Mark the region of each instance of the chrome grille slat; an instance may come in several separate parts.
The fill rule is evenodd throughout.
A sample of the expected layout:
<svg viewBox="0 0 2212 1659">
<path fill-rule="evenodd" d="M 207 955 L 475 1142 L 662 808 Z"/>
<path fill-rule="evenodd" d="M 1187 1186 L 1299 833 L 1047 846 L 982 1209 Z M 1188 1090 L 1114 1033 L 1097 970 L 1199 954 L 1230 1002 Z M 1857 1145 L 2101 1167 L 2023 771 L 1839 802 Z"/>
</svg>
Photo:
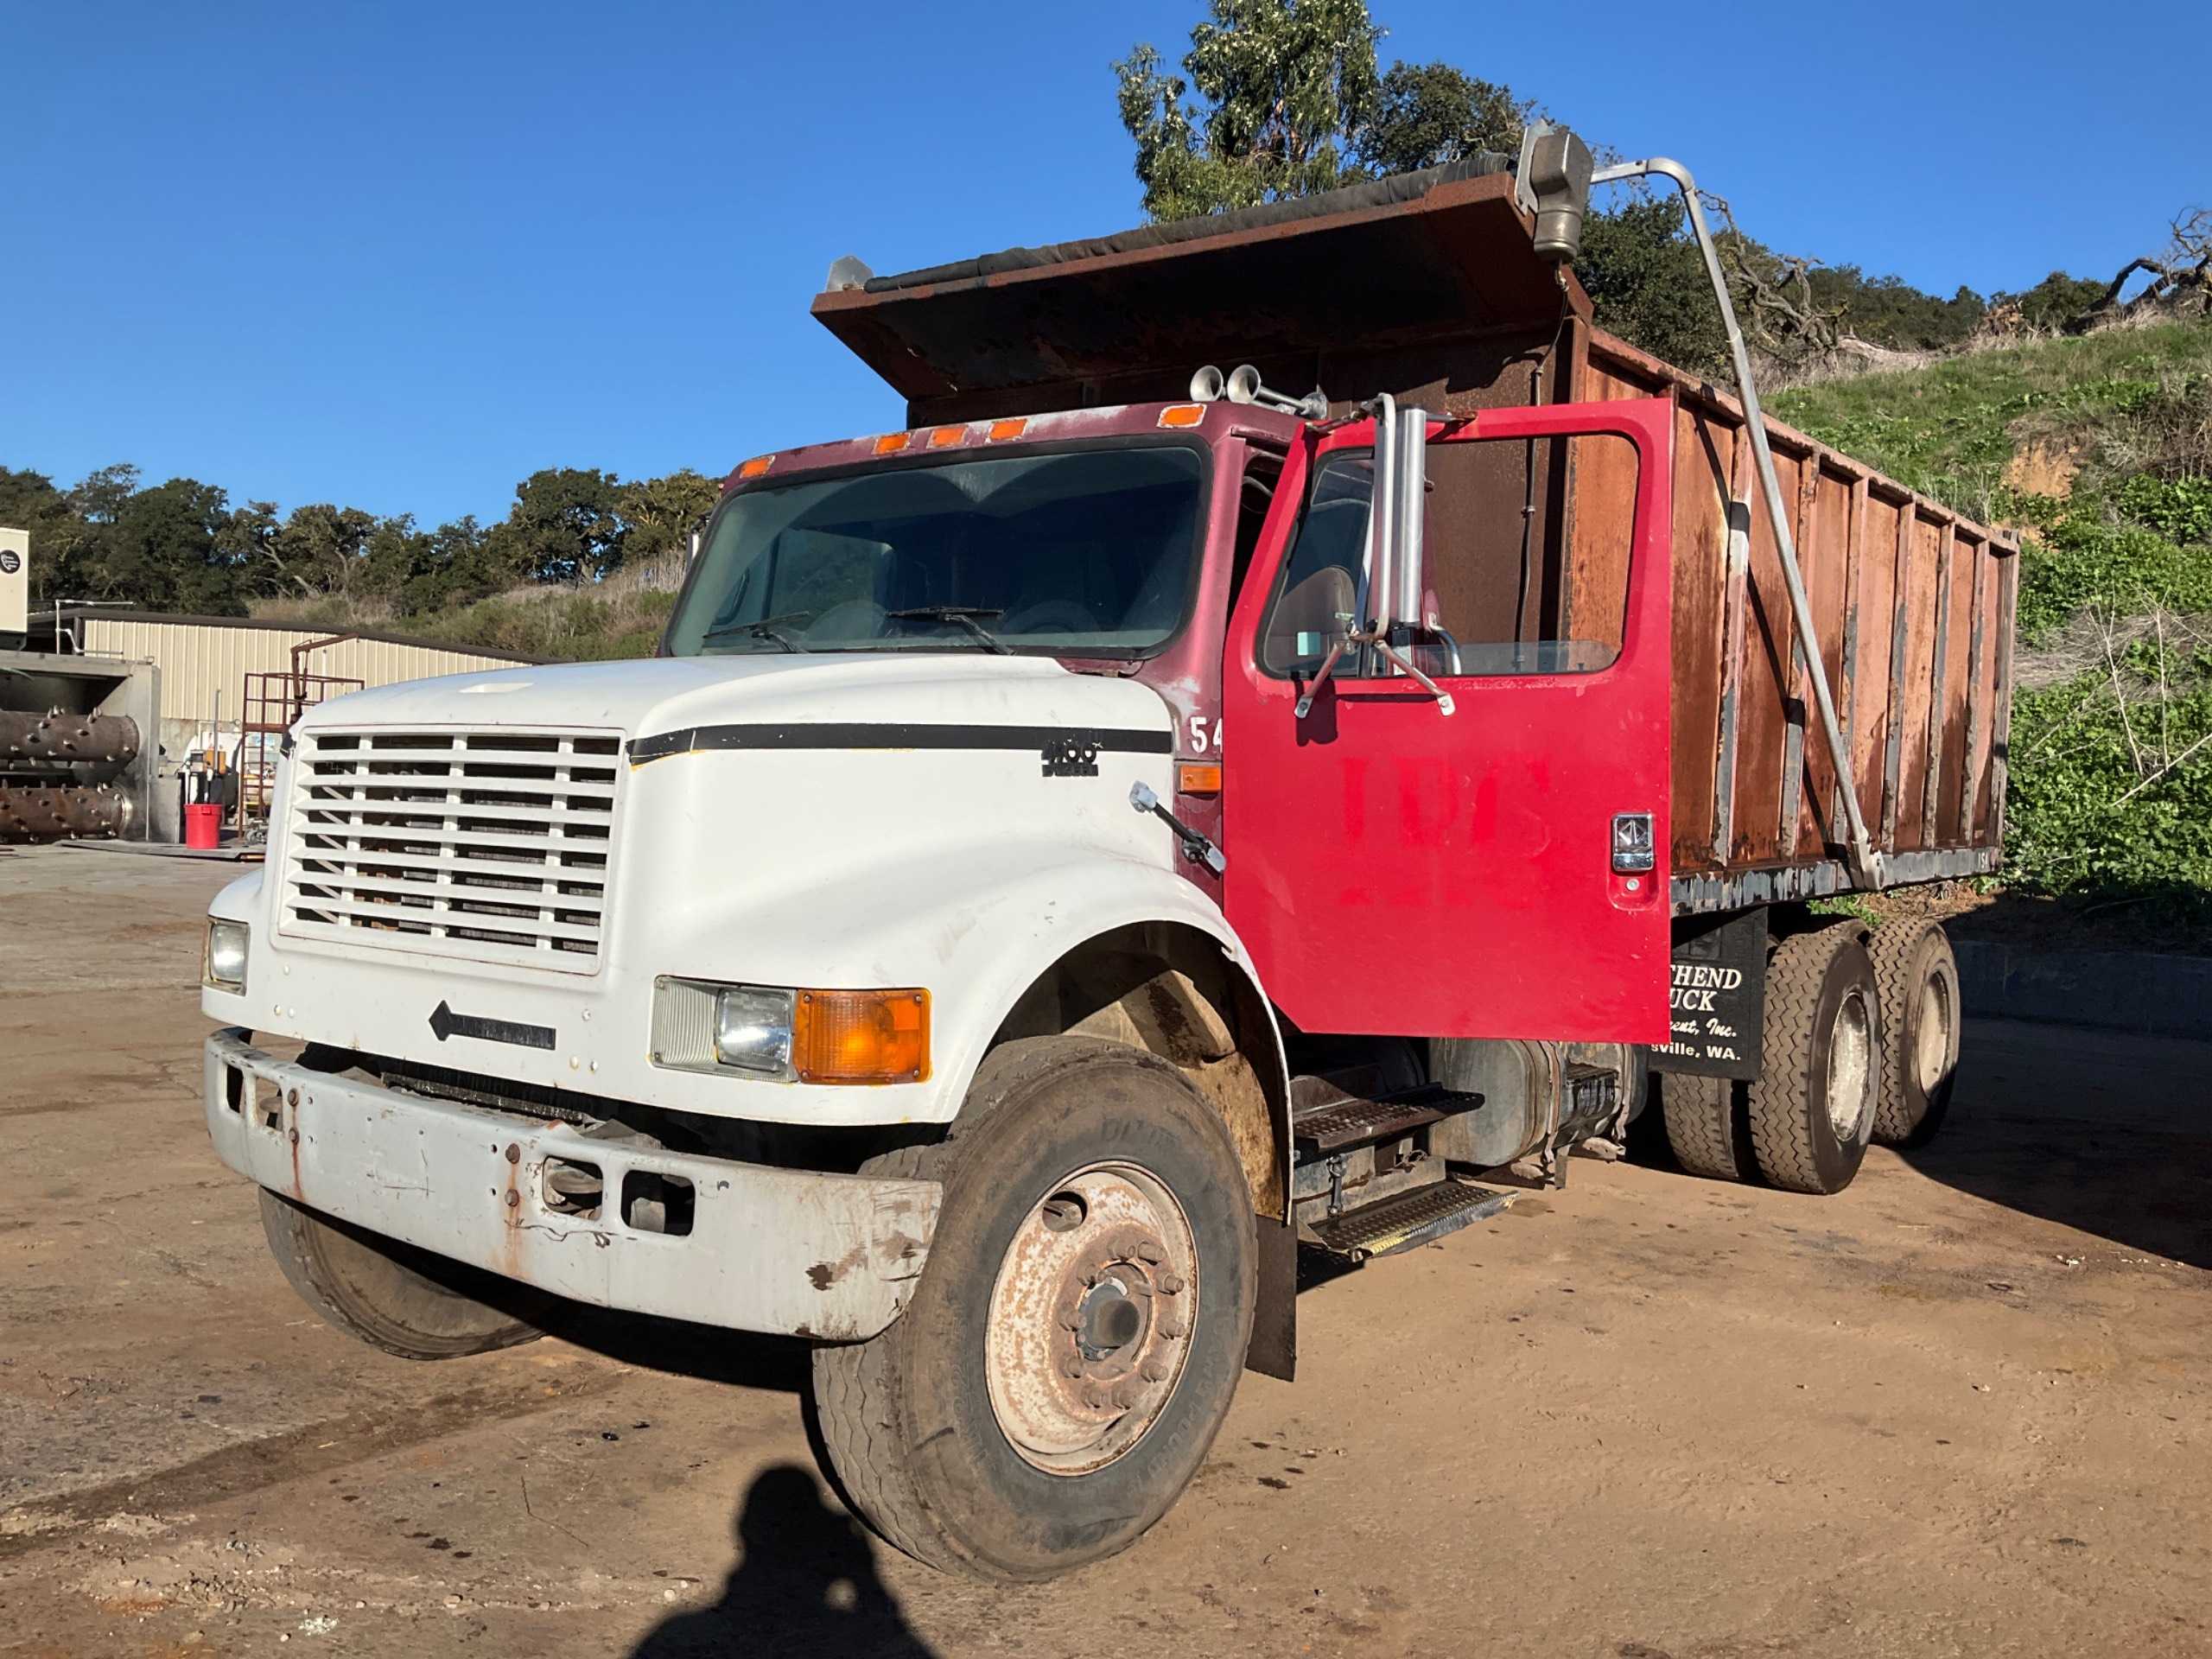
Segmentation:
<svg viewBox="0 0 2212 1659">
<path fill-rule="evenodd" d="M 601 731 L 436 731 L 302 733 L 298 742 L 287 827 L 282 931 L 298 936 L 578 972 L 594 972 L 600 962 L 621 769 L 620 737 Z"/>
</svg>

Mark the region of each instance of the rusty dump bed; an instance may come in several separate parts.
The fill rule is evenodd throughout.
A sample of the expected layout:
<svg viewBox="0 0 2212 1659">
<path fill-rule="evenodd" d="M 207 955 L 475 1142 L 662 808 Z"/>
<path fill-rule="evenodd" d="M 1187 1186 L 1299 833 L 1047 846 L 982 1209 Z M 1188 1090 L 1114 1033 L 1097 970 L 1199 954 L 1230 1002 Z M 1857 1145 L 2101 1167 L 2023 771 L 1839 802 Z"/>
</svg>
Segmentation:
<svg viewBox="0 0 2212 1659">
<path fill-rule="evenodd" d="M 1672 814 L 1675 908 L 1691 912 L 1834 893 L 1853 887 L 1839 782 L 1854 789 L 1893 884 L 1986 872 L 1999 860 L 2018 544 L 1775 421 L 1766 425 L 1851 765 L 1840 781 L 1818 719 L 1739 403 L 1596 327 L 1580 285 L 1538 260 L 1502 158 L 1486 157 L 1300 201 L 1055 248 L 1025 249 L 824 291 L 814 314 L 908 400 L 911 425 L 1181 396 L 1195 366 L 1253 362 L 1268 385 L 1297 393 L 1321 385 L 1338 412 L 1379 392 L 1452 416 L 1510 404 L 1667 397 L 1675 401 Z M 1499 594 L 1511 638 L 1618 638 L 1626 538 L 1612 533 L 1632 487 L 1633 454 L 1529 446 L 1505 466 L 1432 470 L 1427 559 L 1437 576 Z M 1515 585 L 1532 513 L 1541 543 L 1542 580 Z"/>
</svg>

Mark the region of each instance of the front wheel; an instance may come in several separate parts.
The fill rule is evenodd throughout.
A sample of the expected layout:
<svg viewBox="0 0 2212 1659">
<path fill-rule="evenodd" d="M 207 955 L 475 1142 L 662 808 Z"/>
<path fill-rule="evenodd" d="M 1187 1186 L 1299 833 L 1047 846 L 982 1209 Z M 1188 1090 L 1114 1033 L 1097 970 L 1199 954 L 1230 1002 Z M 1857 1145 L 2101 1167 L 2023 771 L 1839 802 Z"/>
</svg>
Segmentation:
<svg viewBox="0 0 2212 1659">
<path fill-rule="evenodd" d="M 463 1357 L 521 1344 L 542 1334 L 537 1324 L 518 1314 L 537 1311 L 542 1300 L 526 1289 L 325 1217 L 262 1188 L 259 1198 L 265 1236 L 276 1263 L 296 1291 L 323 1319 L 369 1344 L 404 1358 L 427 1360 Z M 497 1307 L 472 1292 L 494 1298 L 504 1305 Z"/>
<path fill-rule="evenodd" d="M 845 1495 L 889 1542 L 931 1566 L 997 1580 L 1044 1580 L 1127 1548 L 1165 1513 L 1198 1470 L 1228 1410 L 1243 1368 L 1255 1310 L 1255 1224 L 1243 1173 L 1224 1124 L 1173 1065 L 1136 1049 L 1083 1039 L 1052 1038 L 1007 1044 L 986 1058 L 951 1139 L 873 1160 L 867 1172 L 937 1179 L 944 1185 L 938 1227 L 922 1279 L 903 1315 L 868 1343 L 816 1350 L 813 1382 L 823 1441 Z"/>
</svg>

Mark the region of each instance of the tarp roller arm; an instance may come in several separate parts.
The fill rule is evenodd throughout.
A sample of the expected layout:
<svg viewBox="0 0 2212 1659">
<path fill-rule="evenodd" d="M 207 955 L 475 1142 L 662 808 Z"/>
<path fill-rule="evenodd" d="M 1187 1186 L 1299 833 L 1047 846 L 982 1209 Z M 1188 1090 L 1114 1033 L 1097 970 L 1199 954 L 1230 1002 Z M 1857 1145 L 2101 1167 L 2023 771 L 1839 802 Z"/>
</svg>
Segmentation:
<svg viewBox="0 0 2212 1659">
<path fill-rule="evenodd" d="M 1747 349 L 1727 283 L 1694 178 L 1686 168 L 1667 157 L 1653 157 L 1603 168 L 1592 175 L 1592 185 L 1656 176 L 1671 180 L 1680 190 L 1714 292 L 1729 345 L 1735 379 L 1796 623 L 1798 654 L 1805 666 L 1837 776 L 1848 825 L 1852 858 L 1859 882 L 1876 890 L 1886 884 L 1883 857 L 1872 842 L 1853 779 L 1855 775 L 1819 648 L 1819 638 L 1775 468 Z"/>
</svg>

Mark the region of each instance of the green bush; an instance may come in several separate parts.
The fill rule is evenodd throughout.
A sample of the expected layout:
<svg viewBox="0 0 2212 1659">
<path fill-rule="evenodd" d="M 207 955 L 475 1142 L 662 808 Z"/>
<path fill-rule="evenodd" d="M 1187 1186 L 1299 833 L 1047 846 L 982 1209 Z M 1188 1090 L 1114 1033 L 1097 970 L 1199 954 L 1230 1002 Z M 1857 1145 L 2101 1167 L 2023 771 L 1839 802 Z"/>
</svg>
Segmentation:
<svg viewBox="0 0 2212 1659">
<path fill-rule="evenodd" d="M 2202 677 L 2211 664 L 2201 652 L 2194 663 L 2180 664 L 2197 683 L 2155 708 L 2151 687 L 2128 677 L 2131 704 L 2124 708 L 2106 676 L 2092 674 L 2066 683 L 2015 696 L 2007 812 L 2005 880 L 2019 889 L 2064 898 L 2104 899 L 2154 896 L 2197 918 L 2212 918 L 2212 746 L 2191 749 L 2212 733 L 2212 687 Z M 2131 666 L 2140 671 L 2144 655 L 2138 652 Z"/>
</svg>

